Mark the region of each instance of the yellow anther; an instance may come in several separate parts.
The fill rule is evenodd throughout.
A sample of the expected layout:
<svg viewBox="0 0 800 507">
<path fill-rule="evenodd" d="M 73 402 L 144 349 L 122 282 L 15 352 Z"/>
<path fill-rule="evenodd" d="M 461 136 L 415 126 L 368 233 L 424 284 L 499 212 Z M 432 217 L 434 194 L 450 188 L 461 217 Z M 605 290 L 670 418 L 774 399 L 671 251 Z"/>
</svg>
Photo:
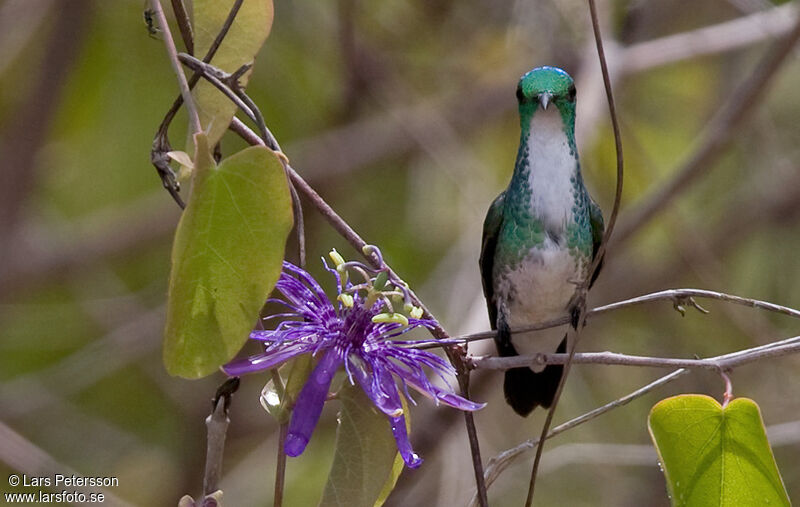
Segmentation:
<svg viewBox="0 0 800 507">
<path fill-rule="evenodd" d="M 354 299 L 352 295 L 345 293 L 341 293 L 337 298 L 345 307 L 349 308 L 353 307 L 354 301 Z"/>
<path fill-rule="evenodd" d="M 382 313 L 374 316 L 371 319 L 373 323 L 398 323 L 407 326 L 409 322 L 407 317 L 401 314 L 397 313 Z"/>
<path fill-rule="evenodd" d="M 346 262 L 345 261 L 341 254 L 337 252 L 338 251 L 334 248 L 329 252 L 329 256 L 337 268 L 337 269 Z"/>
</svg>

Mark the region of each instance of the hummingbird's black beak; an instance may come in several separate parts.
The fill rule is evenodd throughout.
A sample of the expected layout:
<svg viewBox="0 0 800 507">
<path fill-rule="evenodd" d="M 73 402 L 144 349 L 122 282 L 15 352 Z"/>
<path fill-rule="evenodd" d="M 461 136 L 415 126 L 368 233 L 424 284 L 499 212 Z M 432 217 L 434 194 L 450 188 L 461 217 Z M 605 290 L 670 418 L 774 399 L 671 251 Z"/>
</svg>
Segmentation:
<svg viewBox="0 0 800 507">
<path fill-rule="evenodd" d="M 543 109 L 541 110 L 546 110 L 553 97 L 552 93 L 544 92 L 540 94 L 539 95 L 538 100 L 541 108 Z"/>
</svg>

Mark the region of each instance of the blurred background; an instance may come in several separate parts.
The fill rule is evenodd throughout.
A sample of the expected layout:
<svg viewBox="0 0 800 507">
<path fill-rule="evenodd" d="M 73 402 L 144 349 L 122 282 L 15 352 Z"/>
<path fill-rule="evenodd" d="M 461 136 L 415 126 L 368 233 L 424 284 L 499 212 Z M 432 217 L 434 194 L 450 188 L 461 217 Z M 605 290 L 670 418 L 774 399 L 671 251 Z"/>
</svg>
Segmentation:
<svg viewBox="0 0 800 507">
<path fill-rule="evenodd" d="M 174 505 L 183 493 L 200 494 L 206 443 L 204 420 L 222 373 L 194 382 L 167 376 L 160 360 L 171 239 L 179 213 L 148 161 L 154 132 L 178 90 L 161 41 L 148 35 L 141 0 L 6 0 L 0 3 L 0 477 L 14 472 L 116 476 L 115 504 Z M 578 141 L 586 183 L 608 218 L 615 184 L 614 145 L 584 0 L 438 0 L 382 1 L 339 0 L 326 2 L 276 2 L 274 28 L 258 59 L 248 90 L 298 171 L 409 282 L 452 335 L 489 329 L 477 266 L 483 216 L 493 198 L 508 184 L 520 135 L 514 93 L 518 76 L 536 65 L 561 65 L 578 83 Z M 713 153 L 659 202 L 655 196 L 678 181 L 687 161 L 704 146 L 710 121 L 743 82 L 757 78 L 759 62 L 798 19 L 798 5 L 757 0 L 619 0 L 598 2 L 622 127 L 626 167 L 624 200 L 616 237 L 590 299 L 591 307 L 669 287 L 703 287 L 800 308 L 800 46 L 789 53 L 774 76 L 757 85 L 756 99 L 742 105 L 743 119 L 728 131 L 731 142 Z M 647 412 L 659 399 L 683 392 L 706 393 L 720 399 L 724 387 L 718 375 L 699 371 L 550 441 L 536 492 L 538 505 L 669 505 L 646 425 Z M 582 336 L 581 349 L 669 357 L 712 356 L 796 335 L 800 326 L 790 318 L 705 300 L 710 316 L 689 309 L 684 318 L 666 301 L 594 317 Z M 412 411 L 412 443 L 426 461 L 421 469 L 404 472 L 388 505 L 466 505 L 475 490 L 462 416 L 423 400 Z M 278 425 L 258 404 L 265 376 L 249 376 L 233 401 L 222 485 L 227 506 L 271 505 Z M 735 395 L 754 398 L 760 405 L 789 494 L 800 500 L 800 358 L 786 357 L 739 367 L 732 375 Z M 633 391 L 668 371 L 587 365 L 573 368 L 554 422 L 558 424 Z M 484 460 L 539 433 L 545 412 L 519 419 L 503 402 L 500 371 L 473 374 L 473 397 L 490 404 L 475 416 Z M 332 460 L 336 407 L 330 404 L 305 454 L 288 463 L 285 505 L 315 505 Z M 317 259 L 334 247 L 351 259 L 358 255 L 306 205 L 309 270 L 328 284 Z M 491 505 L 519 505 L 524 500 L 533 454 L 528 452 L 489 489 Z M 176 146 L 185 135 L 185 116 L 179 116 L 170 135 Z M 230 133 L 222 142 L 223 155 L 245 146 Z M 471 345 L 474 354 L 494 353 L 490 342 Z M 296 260 L 295 241 L 290 237 L 286 258 Z M 642 209 L 655 202 L 655 212 L 643 220 Z"/>
</svg>

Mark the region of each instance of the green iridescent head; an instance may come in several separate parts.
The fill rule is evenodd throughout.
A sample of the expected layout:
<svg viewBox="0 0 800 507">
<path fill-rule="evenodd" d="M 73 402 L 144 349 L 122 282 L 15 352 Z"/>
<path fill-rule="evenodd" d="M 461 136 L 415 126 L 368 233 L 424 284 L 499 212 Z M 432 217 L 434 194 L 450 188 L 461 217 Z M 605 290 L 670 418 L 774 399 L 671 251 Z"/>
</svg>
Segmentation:
<svg viewBox="0 0 800 507">
<path fill-rule="evenodd" d="M 559 68 L 546 66 L 533 69 L 522 76 L 519 82 L 516 93 L 519 103 L 520 109 L 536 110 L 536 106 L 546 109 L 550 104 L 554 104 L 563 112 L 565 108 L 574 110 L 576 92 L 573 80 L 568 73 Z"/>
</svg>

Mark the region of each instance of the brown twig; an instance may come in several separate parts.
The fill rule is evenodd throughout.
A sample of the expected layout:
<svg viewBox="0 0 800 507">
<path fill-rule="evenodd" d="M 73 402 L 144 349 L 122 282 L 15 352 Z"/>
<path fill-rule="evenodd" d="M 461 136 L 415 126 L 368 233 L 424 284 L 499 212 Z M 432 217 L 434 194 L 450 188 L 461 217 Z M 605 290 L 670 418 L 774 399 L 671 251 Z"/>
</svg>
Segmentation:
<svg viewBox="0 0 800 507">
<path fill-rule="evenodd" d="M 190 20 L 186 9 L 183 0 L 171 0 L 174 15 L 176 19 L 182 38 L 187 53 L 194 54 L 194 47 L 193 32 Z"/>
<path fill-rule="evenodd" d="M 150 0 L 154 15 L 162 29 L 164 42 L 169 59 L 177 78 L 182 98 L 186 106 L 189 117 L 191 129 L 192 133 L 198 133 L 202 131 L 198 113 L 192 98 L 190 89 L 185 75 L 178 59 L 178 53 L 165 15 L 159 0 Z"/>
</svg>

